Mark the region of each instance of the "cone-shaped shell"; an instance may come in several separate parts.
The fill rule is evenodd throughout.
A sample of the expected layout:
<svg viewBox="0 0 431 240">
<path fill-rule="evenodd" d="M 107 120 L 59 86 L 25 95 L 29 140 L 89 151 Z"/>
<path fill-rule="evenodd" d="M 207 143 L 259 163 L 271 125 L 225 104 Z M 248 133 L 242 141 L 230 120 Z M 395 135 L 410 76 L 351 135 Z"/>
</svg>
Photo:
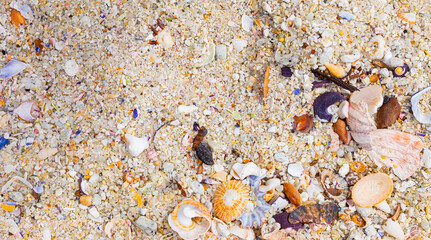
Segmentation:
<svg viewBox="0 0 431 240">
<path fill-rule="evenodd" d="M 217 217 L 223 221 L 228 222 L 232 221 L 236 219 L 243 213 L 247 206 L 249 199 L 249 191 L 247 187 L 241 182 L 236 180 L 230 180 L 222 183 L 217 189 L 214 198 L 214 211 Z"/>
<path fill-rule="evenodd" d="M 199 238 L 199 236 L 204 235 L 208 231 L 211 226 L 211 215 L 208 209 L 201 203 L 191 199 L 184 199 L 181 203 L 177 205 L 172 213 L 168 216 L 168 222 L 171 228 L 178 233 L 180 237 L 187 240 L 189 239 L 191 240 Z M 201 221 L 196 221 L 196 218 L 201 218 Z"/>
<path fill-rule="evenodd" d="M 336 65 L 328 63 L 324 64 L 324 66 L 328 69 L 331 74 L 338 78 L 340 78 L 344 76 L 345 75 L 345 71 L 343 67 Z"/>
<path fill-rule="evenodd" d="M 38 107 L 36 102 L 32 100 L 31 100 L 21 103 L 14 111 L 15 115 L 16 114 L 22 119 L 28 122 L 32 122 L 36 120 L 39 116 L 40 114 L 40 110 Z"/>
<path fill-rule="evenodd" d="M 387 174 L 381 173 L 374 173 L 376 174 L 371 174 L 363 178 L 357 182 L 354 186 L 352 190 L 352 199 L 359 207 L 366 208 L 373 206 L 383 201 L 391 195 L 393 188 L 393 182 L 391 178 Z"/>
</svg>

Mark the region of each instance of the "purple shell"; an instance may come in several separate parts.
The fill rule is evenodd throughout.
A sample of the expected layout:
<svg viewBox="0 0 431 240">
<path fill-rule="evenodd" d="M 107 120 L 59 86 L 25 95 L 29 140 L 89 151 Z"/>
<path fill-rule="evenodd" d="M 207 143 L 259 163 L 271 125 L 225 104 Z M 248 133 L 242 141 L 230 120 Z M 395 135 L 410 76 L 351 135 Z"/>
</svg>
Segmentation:
<svg viewBox="0 0 431 240">
<path fill-rule="evenodd" d="M 325 92 L 317 97 L 314 101 L 313 105 L 314 115 L 320 120 L 324 122 L 330 122 L 332 118 L 332 115 L 328 110 L 329 107 L 337 103 L 345 100 L 345 99 L 341 94 L 334 92 Z"/>
<path fill-rule="evenodd" d="M 405 62 L 404 65 L 401 67 L 402 66 L 398 67 L 397 67 L 393 69 L 393 73 L 394 77 L 403 77 L 405 76 L 408 71 L 409 73 L 410 68 L 409 67 Z M 401 74 L 397 74 L 396 71 L 398 68 L 402 68 L 402 72 Z"/>
<path fill-rule="evenodd" d="M 7 79 L 19 73 L 25 69 L 26 67 L 27 69 L 27 64 L 16 59 L 12 59 L 1 69 L 0 76 L 0 77 Z"/>
<path fill-rule="evenodd" d="M 322 87 L 327 84 L 332 82 L 329 80 L 323 80 L 321 81 L 314 81 L 312 84 L 312 89 L 314 89 Z"/>
<path fill-rule="evenodd" d="M 281 229 L 291 228 L 297 231 L 304 226 L 303 225 L 302 223 L 291 224 L 288 220 L 290 213 L 285 212 L 274 215 L 273 217 L 276 221 L 277 222 L 281 225 Z"/>
<path fill-rule="evenodd" d="M 294 74 L 293 73 L 290 67 L 284 66 L 286 67 L 282 67 L 281 70 L 281 75 L 285 77 L 290 77 Z"/>
<path fill-rule="evenodd" d="M 243 212 L 239 219 L 241 222 L 243 228 L 246 228 L 256 226 L 262 226 L 264 218 L 265 218 L 265 212 L 269 210 L 270 209 L 270 205 L 264 200 L 264 195 L 266 194 L 260 191 L 259 190 L 259 186 L 261 182 L 261 178 L 253 175 L 247 178 L 248 183 L 247 185 L 251 186 L 252 189 L 256 197 L 258 202 L 261 202 L 258 204 L 256 204 L 255 208 L 251 211 L 247 211 L 247 210 Z"/>
</svg>

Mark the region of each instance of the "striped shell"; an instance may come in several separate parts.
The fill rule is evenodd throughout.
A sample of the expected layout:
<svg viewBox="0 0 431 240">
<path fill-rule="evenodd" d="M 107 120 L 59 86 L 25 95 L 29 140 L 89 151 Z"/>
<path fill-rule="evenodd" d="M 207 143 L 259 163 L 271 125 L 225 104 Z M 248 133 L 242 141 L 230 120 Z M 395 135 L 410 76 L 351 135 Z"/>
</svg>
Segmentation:
<svg viewBox="0 0 431 240">
<path fill-rule="evenodd" d="M 398 15 L 402 20 L 411 24 L 416 24 L 416 15 L 413 13 L 400 13 L 402 12 L 398 13 Z"/>
<path fill-rule="evenodd" d="M 201 203 L 191 199 L 184 199 L 181 203 L 177 205 L 172 213 L 168 216 L 168 222 L 171 228 L 178 233 L 180 237 L 187 240 L 189 239 L 191 240 L 199 238 L 199 236 L 206 234 L 211 226 L 211 215 L 208 209 Z M 198 222 L 197 219 L 201 219 Z"/>
<path fill-rule="evenodd" d="M 214 209 L 216 216 L 225 222 L 230 222 L 236 219 L 243 213 L 246 208 L 247 204 L 249 200 L 249 191 L 245 185 L 241 182 L 236 180 L 230 180 L 222 183 L 217 189 L 214 198 Z"/>
</svg>

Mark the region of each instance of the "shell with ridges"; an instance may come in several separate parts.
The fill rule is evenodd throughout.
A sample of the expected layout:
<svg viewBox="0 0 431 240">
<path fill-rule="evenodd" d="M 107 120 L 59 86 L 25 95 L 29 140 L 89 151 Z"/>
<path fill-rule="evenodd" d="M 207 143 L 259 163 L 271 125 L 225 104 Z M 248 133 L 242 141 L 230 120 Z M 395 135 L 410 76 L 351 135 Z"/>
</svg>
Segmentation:
<svg viewBox="0 0 431 240">
<path fill-rule="evenodd" d="M 230 222 L 236 219 L 245 211 L 247 204 L 249 200 L 249 191 L 247 187 L 241 182 L 236 180 L 228 180 L 230 181 L 223 182 L 216 190 L 214 197 L 214 211 L 216 216 L 225 222 Z"/>
<path fill-rule="evenodd" d="M 359 180 L 354 186 L 352 190 L 352 198 L 356 205 L 363 208 L 367 208 L 375 205 L 383 201 L 388 197 L 389 197 L 392 192 L 393 188 L 393 182 L 391 178 L 387 174 L 381 173 L 374 173 L 376 174 L 371 174 Z"/>
<path fill-rule="evenodd" d="M 190 240 L 199 238 L 199 236 L 203 235 L 208 231 L 211 226 L 212 219 L 209 210 L 201 203 L 191 199 L 184 199 L 181 203 L 177 205 L 172 213 L 168 216 L 168 222 L 171 228 L 178 233 L 181 238 Z M 196 218 L 201 218 L 201 221 L 196 221 Z"/>
<path fill-rule="evenodd" d="M 411 24 L 416 24 L 416 14 L 412 13 L 404 13 L 400 12 L 399 14 L 398 12 L 398 15 L 402 20 Z"/>
<path fill-rule="evenodd" d="M 383 91 L 382 87 L 378 85 L 372 85 L 360 89 L 359 91 L 355 91 L 350 97 L 350 100 L 349 98 L 350 103 L 355 103 L 364 102 L 367 104 L 367 108 L 370 115 L 376 113 L 378 108 L 383 104 L 383 94 L 382 96 Z"/>
<path fill-rule="evenodd" d="M 279 223 L 275 222 L 273 223 L 265 223 L 262 227 L 261 231 L 261 235 L 264 240 L 282 240 L 287 239 L 289 232 L 289 231 L 285 229 L 281 229 L 281 225 Z"/>
</svg>

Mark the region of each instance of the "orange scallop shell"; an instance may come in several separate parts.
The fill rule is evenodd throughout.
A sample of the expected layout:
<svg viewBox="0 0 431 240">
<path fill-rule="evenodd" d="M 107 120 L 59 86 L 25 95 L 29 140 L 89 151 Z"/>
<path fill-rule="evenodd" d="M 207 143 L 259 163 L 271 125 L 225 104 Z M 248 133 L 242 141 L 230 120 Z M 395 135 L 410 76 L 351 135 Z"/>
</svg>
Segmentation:
<svg viewBox="0 0 431 240">
<path fill-rule="evenodd" d="M 214 209 L 216 216 L 220 219 L 225 222 L 231 222 L 237 218 L 245 211 L 247 204 L 249 200 L 249 191 L 247 187 L 241 182 L 236 180 L 230 180 L 222 183 L 217 189 L 214 198 Z"/>
<path fill-rule="evenodd" d="M 363 162 L 359 161 L 355 161 L 350 164 L 350 168 L 355 172 L 358 173 L 362 172 L 366 170 L 366 166 Z"/>
</svg>

